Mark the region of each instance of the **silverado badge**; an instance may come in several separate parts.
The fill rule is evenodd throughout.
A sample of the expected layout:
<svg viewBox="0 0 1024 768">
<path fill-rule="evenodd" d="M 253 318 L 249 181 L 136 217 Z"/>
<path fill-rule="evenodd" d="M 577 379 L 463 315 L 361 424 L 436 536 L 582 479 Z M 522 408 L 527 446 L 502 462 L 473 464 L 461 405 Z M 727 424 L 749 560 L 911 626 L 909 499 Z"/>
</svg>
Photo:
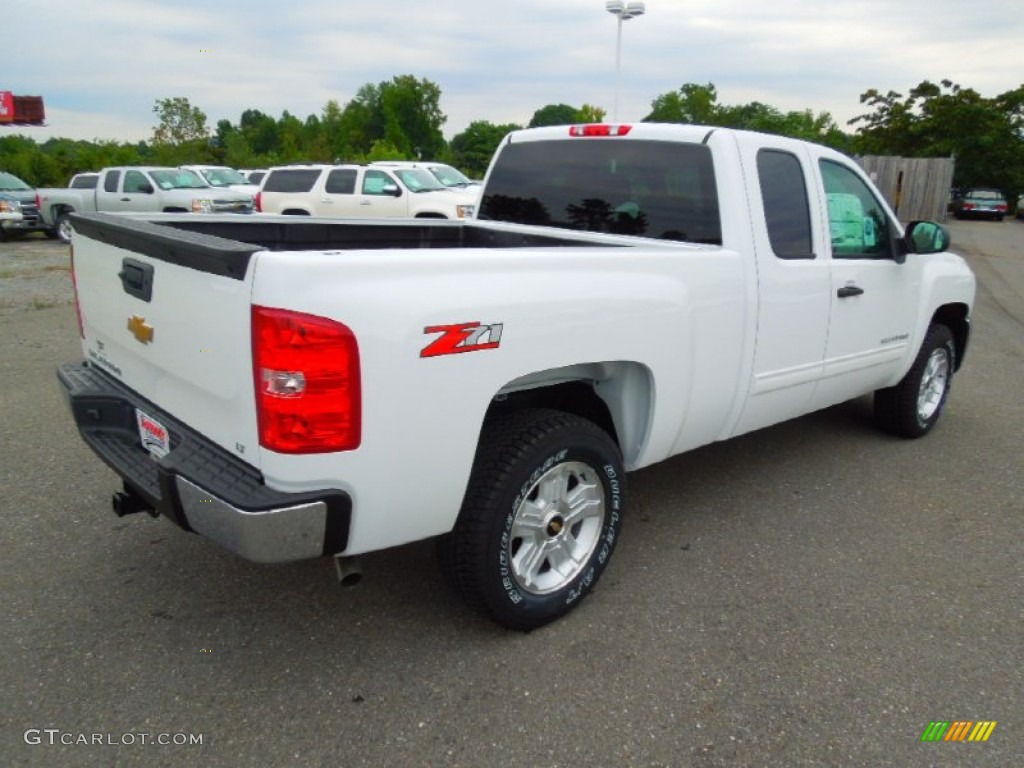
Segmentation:
<svg viewBox="0 0 1024 768">
<path fill-rule="evenodd" d="M 140 343 L 147 344 L 153 341 L 154 327 L 146 323 L 145 318 L 137 315 L 133 315 L 128 319 L 127 328 Z"/>
</svg>

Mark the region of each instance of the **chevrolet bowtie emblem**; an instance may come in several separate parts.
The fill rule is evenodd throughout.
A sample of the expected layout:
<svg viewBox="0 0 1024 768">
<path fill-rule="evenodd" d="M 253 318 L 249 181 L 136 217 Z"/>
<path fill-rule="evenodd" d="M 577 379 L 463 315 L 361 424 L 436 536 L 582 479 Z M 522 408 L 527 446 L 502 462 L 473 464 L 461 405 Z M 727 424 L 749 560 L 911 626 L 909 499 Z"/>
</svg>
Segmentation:
<svg viewBox="0 0 1024 768">
<path fill-rule="evenodd" d="M 154 327 L 146 323 L 145 318 L 137 315 L 133 315 L 128 319 L 127 328 L 140 343 L 147 344 L 153 341 Z"/>
</svg>

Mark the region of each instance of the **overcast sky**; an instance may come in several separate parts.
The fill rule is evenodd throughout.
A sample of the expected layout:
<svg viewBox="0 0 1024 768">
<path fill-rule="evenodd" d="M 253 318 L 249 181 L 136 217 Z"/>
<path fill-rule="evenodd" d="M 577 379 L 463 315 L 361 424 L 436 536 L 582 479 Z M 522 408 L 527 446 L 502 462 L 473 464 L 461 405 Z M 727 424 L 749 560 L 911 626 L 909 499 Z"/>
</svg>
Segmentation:
<svg viewBox="0 0 1024 768">
<path fill-rule="evenodd" d="M 243 110 L 252 107 L 278 118 L 284 109 L 304 120 L 334 98 L 344 107 L 361 86 L 408 73 L 439 85 L 448 139 L 474 120 L 526 124 L 536 110 L 548 104 L 597 105 L 612 113 L 615 96 L 616 21 L 601 0 L 243 0 L 22 0 L 4 7 L 0 43 L 0 90 L 45 97 L 48 128 L 0 127 L 0 136 L 21 133 L 42 141 L 52 136 L 86 139 L 149 140 L 155 122 L 152 108 L 157 99 L 182 95 L 204 111 L 212 129 L 220 118 L 237 123 Z M 638 120 L 649 112 L 653 99 L 688 82 L 715 84 L 721 105 L 759 101 L 781 109 L 829 112 L 841 124 L 864 111 L 858 97 L 867 89 L 906 91 L 923 80 L 950 79 L 989 98 L 1024 84 L 1024 2 L 1012 0 L 646 0 L 646 15 L 623 23 L 619 120 Z"/>
</svg>

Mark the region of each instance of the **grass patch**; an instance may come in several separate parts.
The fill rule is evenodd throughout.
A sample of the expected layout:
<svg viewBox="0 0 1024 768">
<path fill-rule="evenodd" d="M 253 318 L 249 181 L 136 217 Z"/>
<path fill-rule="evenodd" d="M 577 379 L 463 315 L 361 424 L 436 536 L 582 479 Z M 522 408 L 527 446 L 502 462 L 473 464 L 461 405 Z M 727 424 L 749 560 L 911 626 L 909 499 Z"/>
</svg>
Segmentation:
<svg viewBox="0 0 1024 768">
<path fill-rule="evenodd" d="M 39 310 L 53 308 L 59 306 L 64 302 L 54 300 L 44 299 L 40 297 L 33 297 L 31 305 L 34 310 Z"/>
</svg>

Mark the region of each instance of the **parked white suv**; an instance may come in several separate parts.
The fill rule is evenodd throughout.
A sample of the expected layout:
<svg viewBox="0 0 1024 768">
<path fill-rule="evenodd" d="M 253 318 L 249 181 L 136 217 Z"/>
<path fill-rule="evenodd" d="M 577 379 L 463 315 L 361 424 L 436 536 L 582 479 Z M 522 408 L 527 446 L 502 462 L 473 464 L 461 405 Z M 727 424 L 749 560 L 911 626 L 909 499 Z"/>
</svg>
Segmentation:
<svg viewBox="0 0 1024 768">
<path fill-rule="evenodd" d="M 258 191 L 258 186 L 237 170 L 226 166 L 204 165 L 183 165 L 182 168 L 190 170 L 196 173 L 211 187 L 223 189 L 225 188 L 253 195 Z"/>
<path fill-rule="evenodd" d="M 258 212 L 345 218 L 437 218 L 458 219 L 473 218 L 478 195 L 475 189 L 447 189 L 427 170 L 418 168 L 365 166 L 357 165 L 293 165 L 272 168 L 262 182 L 256 203 Z"/>
<path fill-rule="evenodd" d="M 452 166 L 443 163 L 431 161 L 377 161 L 370 164 L 374 167 L 407 168 L 420 168 L 428 170 L 445 187 L 453 188 L 479 187 L 480 182 L 469 178 L 460 171 Z"/>
</svg>

